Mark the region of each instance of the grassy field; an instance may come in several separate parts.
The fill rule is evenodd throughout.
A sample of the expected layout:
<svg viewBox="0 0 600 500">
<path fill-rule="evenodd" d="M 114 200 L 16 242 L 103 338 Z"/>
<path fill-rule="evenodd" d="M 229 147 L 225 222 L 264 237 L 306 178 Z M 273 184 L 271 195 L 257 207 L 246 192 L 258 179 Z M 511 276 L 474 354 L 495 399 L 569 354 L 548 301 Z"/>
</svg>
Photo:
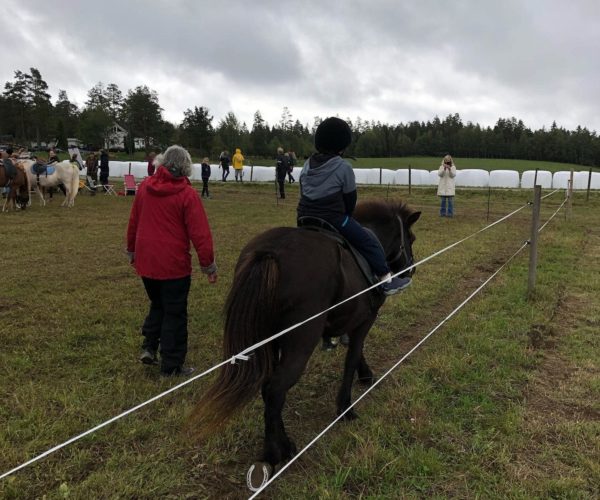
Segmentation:
<svg viewBox="0 0 600 500">
<path fill-rule="evenodd" d="M 584 193 L 576 193 L 570 221 L 561 213 L 541 232 L 536 295 L 526 301 L 527 251 L 521 255 L 358 406 L 359 420 L 335 426 L 268 489 L 265 498 L 396 498 L 449 497 L 520 498 L 597 498 L 600 493 L 600 300 L 600 192 L 586 202 Z M 36 204 L 25 212 L 0 214 L 1 249 L 4 260 L 0 292 L 0 473 L 175 385 L 178 380 L 160 379 L 157 369 L 139 364 L 140 328 L 148 305 L 142 284 L 125 260 L 124 235 L 132 198 L 79 195 L 73 209 L 60 208 L 61 196 L 43 209 Z M 261 450 L 263 425 L 260 398 L 239 414 L 226 431 L 199 445 L 181 431 L 194 402 L 210 382 L 210 377 L 197 381 L 54 454 L 0 482 L 0 498 L 246 498 L 245 473 Z M 366 341 L 365 354 L 376 374 L 382 374 L 487 278 L 529 237 L 530 217 L 528 209 L 420 267 L 410 290 L 387 301 Z M 285 203 L 277 203 L 272 186 L 214 182 L 212 199 L 204 202 L 214 233 L 219 269 L 219 284 L 212 286 L 195 270 L 190 296 L 189 363 L 201 370 L 219 362 L 223 320 L 221 311 L 240 249 L 254 234 L 274 226 L 295 224 L 296 184 Z M 422 258 L 486 225 L 488 193 L 462 191 L 457 195 L 455 219 L 438 218 L 435 189 L 415 190 L 409 198 L 406 188 L 360 187 L 360 198 L 403 199 L 424 212 L 415 228 L 417 258 Z M 300 383 L 290 391 L 284 415 L 289 433 L 301 448 L 335 417 L 335 397 L 343 367 L 344 348 L 329 352 L 315 352 Z M 492 191 L 489 222 L 527 202 L 530 191 Z M 553 213 L 565 194 L 559 192 L 543 201 L 542 222 Z"/>
</svg>

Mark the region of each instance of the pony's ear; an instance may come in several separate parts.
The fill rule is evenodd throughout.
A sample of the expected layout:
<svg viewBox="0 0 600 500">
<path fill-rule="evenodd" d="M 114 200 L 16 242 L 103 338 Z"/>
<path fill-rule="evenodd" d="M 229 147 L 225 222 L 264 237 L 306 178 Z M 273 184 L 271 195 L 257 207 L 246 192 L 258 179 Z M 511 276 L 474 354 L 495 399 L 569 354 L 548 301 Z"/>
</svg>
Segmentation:
<svg viewBox="0 0 600 500">
<path fill-rule="evenodd" d="M 410 214 L 407 219 L 407 223 L 409 227 L 416 223 L 418 219 L 419 219 L 421 215 L 421 211 L 417 211 Z"/>
</svg>

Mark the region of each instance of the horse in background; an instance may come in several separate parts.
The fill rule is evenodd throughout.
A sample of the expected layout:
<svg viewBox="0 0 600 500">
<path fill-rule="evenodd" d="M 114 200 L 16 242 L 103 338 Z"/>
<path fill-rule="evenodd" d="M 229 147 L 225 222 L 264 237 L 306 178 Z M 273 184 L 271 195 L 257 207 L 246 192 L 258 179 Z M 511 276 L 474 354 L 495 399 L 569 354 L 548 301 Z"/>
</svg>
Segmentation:
<svg viewBox="0 0 600 500">
<path fill-rule="evenodd" d="M 252 239 L 241 252 L 225 307 L 224 359 L 234 356 L 250 346 L 339 302 L 367 288 L 371 284 L 348 248 L 327 234 L 305 228 L 280 227 L 268 230 Z M 219 428 L 240 408 L 249 402 L 260 390 L 265 406 L 264 414 L 265 434 L 261 466 L 251 468 L 248 476 L 249 486 L 261 485 L 280 463 L 296 454 L 296 446 L 286 433 L 282 413 L 287 392 L 298 382 L 312 353 L 323 337 L 336 337 L 347 333 L 349 341 L 342 381 L 337 397 L 337 415 L 347 410 L 351 403 L 351 387 L 356 373 L 360 382 L 369 385 L 375 381 L 374 376 L 363 355 L 364 341 L 386 298 L 377 287 L 318 317 L 252 352 L 248 360 L 223 366 L 217 379 L 196 405 L 190 418 L 193 433 L 202 439 Z M 400 202 L 367 201 L 357 205 L 353 216 L 379 239 L 392 272 L 396 273 L 413 265 L 412 245 L 415 239 L 411 228 L 421 215 Z M 345 414 L 345 419 L 356 419 L 356 413 L 352 409 Z M 404 275 L 413 275 L 411 270 Z"/>
<path fill-rule="evenodd" d="M 6 167 L 2 164 L 0 164 L 0 188 L 8 187 L 9 189 L 6 200 L 1 211 L 8 211 L 11 207 L 14 209 L 20 208 L 24 210 L 29 202 L 30 183 L 24 168 L 18 161 L 15 165 L 16 171 L 15 177 L 10 181 L 8 177 Z"/>
<path fill-rule="evenodd" d="M 24 166 L 30 185 L 34 187 L 39 196 L 41 205 L 45 206 L 46 202 L 42 187 L 47 188 L 56 187 L 63 183 L 65 190 L 65 200 L 61 206 L 74 207 L 74 201 L 79 189 L 79 171 L 80 167 L 78 163 L 67 160 L 60 162 L 45 165 L 46 168 L 51 168 L 51 172 L 45 172 L 37 174 L 33 169 L 35 162 L 31 160 L 25 160 L 21 162 Z"/>
</svg>

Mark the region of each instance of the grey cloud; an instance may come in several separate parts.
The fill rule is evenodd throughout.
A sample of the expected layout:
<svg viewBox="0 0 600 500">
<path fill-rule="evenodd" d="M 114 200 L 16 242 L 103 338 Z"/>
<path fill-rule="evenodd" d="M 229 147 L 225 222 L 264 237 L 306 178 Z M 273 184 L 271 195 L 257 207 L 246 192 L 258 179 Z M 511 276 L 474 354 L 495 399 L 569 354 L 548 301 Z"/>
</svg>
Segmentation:
<svg viewBox="0 0 600 500">
<path fill-rule="evenodd" d="M 64 0 L 57 2 L 5 0 L 8 10 L 15 11 L 20 21 L 9 26 L 11 45 L 0 72 L 4 81 L 12 79 L 12 70 L 38 67 L 53 89 L 65 88 L 82 103 L 89 88 L 98 81 L 117 83 L 124 90 L 143 84 L 158 90 L 167 118 L 182 117 L 183 109 L 197 105 L 207 106 L 217 119 L 237 105 L 248 113 L 259 108 L 270 123 L 278 121 L 282 106 L 288 106 L 303 123 L 311 123 L 315 115 L 337 114 L 378 120 L 405 121 L 458 112 L 464 119 L 490 125 L 500 116 L 517 116 L 533 127 L 549 126 L 553 120 L 570 128 L 580 124 L 600 131 L 600 104 L 597 99 L 600 64 L 596 53 L 600 40 L 600 3 L 594 0 L 577 0 L 570 2 L 536 0 L 495 2 L 426 0 L 421 2 L 338 0 L 324 3 L 315 0 L 232 2 L 193 1 L 71 2 Z M 251 114 L 239 118 L 251 124 Z"/>
</svg>

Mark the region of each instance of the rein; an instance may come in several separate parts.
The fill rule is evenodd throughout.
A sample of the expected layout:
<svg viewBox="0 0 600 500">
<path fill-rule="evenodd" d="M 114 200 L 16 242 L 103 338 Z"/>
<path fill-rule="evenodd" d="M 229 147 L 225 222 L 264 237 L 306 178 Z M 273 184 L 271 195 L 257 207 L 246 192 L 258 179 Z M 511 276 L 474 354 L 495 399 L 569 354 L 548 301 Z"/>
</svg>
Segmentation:
<svg viewBox="0 0 600 500">
<path fill-rule="evenodd" d="M 400 216 L 396 215 L 400 225 L 401 243 L 399 248 L 395 254 L 391 257 L 386 257 L 387 262 L 390 266 L 398 261 L 403 257 L 404 257 L 406 265 L 410 265 L 408 254 L 406 249 L 405 238 L 404 224 Z"/>
</svg>

